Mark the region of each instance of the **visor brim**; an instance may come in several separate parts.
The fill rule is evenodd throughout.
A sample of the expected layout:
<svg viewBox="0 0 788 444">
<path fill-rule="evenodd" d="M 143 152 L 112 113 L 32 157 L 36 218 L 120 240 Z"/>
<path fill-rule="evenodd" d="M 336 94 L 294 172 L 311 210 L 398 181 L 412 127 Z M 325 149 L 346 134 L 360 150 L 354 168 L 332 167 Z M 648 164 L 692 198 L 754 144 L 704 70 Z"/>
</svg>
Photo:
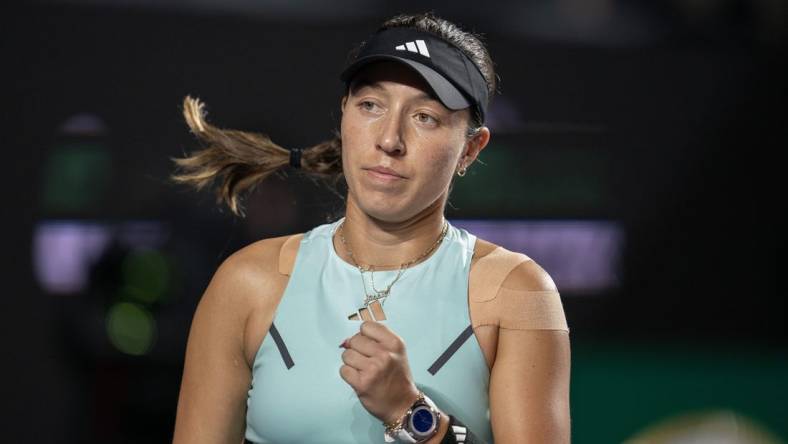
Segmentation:
<svg viewBox="0 0 788 444">
<path fill-rule="evenodd" d="M 340 78 L 347 83 L 362 69 L 372 63 L 379 61 L 393 61 L 402 63 L 414 70 L 421 76 L 430 87 L 440 102 L 447 108 L 451 110 L 459 110 L 467 108 L 472 105 L 456 87 L 442 75 L 433 69 L 423 64 L 409 59 L 388 55 L 371 55 L 357 60 L 343 71 Z"/>
</svg>

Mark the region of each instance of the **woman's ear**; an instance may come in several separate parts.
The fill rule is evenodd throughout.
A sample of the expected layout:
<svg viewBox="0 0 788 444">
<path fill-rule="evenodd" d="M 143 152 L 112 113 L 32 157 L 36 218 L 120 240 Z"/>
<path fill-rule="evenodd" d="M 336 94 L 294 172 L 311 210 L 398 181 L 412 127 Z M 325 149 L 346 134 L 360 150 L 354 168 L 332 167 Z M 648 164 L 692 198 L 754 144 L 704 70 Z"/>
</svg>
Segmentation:
<svg viewBox="0 0 788 444">
<path fill-rule="evenodd" d="M 344 112 L 344 108 L 346 104 L 348 97 L 349 96 L 345 95 L 341 98 L 340 108 L 342 112 Z"/>
<path fill-rule="evenodd" d="M 490 139 L 491 135 L 488 127 L 484 126 L 479 129 L 479 131 L 466 142 L 464 155 L 461 161 L 461 166 L 465 168 L 469 167 L 476 159 L 481 151 L 486 147 Z"/>
</svg>

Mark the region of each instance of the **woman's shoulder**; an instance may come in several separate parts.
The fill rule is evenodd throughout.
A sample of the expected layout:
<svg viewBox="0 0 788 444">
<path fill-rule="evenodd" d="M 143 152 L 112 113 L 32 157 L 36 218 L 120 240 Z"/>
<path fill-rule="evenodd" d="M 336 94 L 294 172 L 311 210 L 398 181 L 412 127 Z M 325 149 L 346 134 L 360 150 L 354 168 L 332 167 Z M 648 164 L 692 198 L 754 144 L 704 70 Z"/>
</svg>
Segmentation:
<svg viewBox="0 0 788 444">
<path fill-rule="evenodd" d="M 288 274 L 281 272 L 281 261 L 284 247 L 288 246 L 288 241 L 298 239 L 301 235 L 291 235 L 259 240 L 242 247 L 223 260 L 215 272 L 204 297 L 211 297 L 221 300 L 222 304 L 229 303 L 239 308 L 256 306 L 261 303 L 275 303 L 287 282 Z"/>
<path fill-rule="evenodd" d="M 303 235 L 302 233 L 263 239 L 253 242 L 236 251 L 225 260 L 220 267 L 227 267 L 234 271 L 245 271 L 251 273 L 259 274 L 280 273 L 280 260 L 282 255 L 286 254 L 292 244 L 297 248 L 297 244 Z"/>
<path fill-rule="evenodd" d="M 549 274 L 535 261 L 524 254 L 511 251 L 505 248 L 483 240 L 477 240 L 476 252 L 479 256 L 471 273 L 469 283 L 469 292 L 471 313 L 473 326 L 493 325 L 512 330 L 568 330 L 559 294 L 555 284 Z"/>
<path fill-rule="evenodd" d="M 477 237 L 472 264 L 472 275 L 475 266 L 479 269 L 476 274 L 483 274 L 485 269 L 504 270 L 503 275 L 499 277 L 501 287 L 517 290 L 528 291 L 557 291 L 556 286 L 549 274 L 534 260 L 525 254 L 509 250 L 504 247 Z M 484 264 L 479 266 L 476 264 Z"/>
</svg>

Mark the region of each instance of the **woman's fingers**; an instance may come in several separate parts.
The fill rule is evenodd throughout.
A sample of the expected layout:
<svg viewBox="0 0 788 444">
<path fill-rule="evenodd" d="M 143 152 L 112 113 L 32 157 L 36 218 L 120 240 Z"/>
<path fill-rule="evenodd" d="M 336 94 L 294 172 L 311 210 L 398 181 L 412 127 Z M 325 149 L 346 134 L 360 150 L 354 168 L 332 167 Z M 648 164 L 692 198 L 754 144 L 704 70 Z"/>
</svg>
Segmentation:
<svg viewBox="0 0 788 444">
<path fill-rule="evenodd" d="M 375 355 L 383 349 L 378 342 L 370 338 L 360 334 L 356 334 L 347 341 L 347 346 L 351 349 L 357 351 L 365 356 L 370 357 Z"/>
<path fill-rule="evenodd" d="M 342 354 L 342 361 L 347 365 L 358 371 L 362 371 L 367 368 L 369 368 L 370 361 L 369 357 L 363 355 L 357 351 L 352 349 L 346 349 Z"/>
<path fill-rule="evenodd" d="M 356 351 L 351 349 L 347 349 L 342 354 L 342 358 L 344 365 L 340 367 L 340 375 L 360 396 L 366 393 L 369 388 L 370 381 L 374 380 L 375 368 L 376 368 L 371 359 L 362 355 Z"/>
<path fill-rule="evenodd" d="M 404 347 L 404 343 L 402 339 L 382 323 L 371 321 L 366 321 L 361 324 L 360 331 L 361 335 L 376 341 L 385 347 L 388 351 L 399 352 L 403 351 Z"/>
<path fill-rule="evenodd" d="M 342 354 L 343 364 L 340 369 L 340 375 L 353 389 L 364 407 L 374 416 L 382 420 L 389 421 L 396 415 L 401 415 L 403 399 L 408 398 L 407 403 L 411 402 L 418 392 L 409 369 L 404 340 L 383 324 L 372 321 L 366 321 L 361 324 L 359 332 L 343 342 L 340 347 L 345 348 Z"/>
<path fill-rule="evenodd" d="M 348 365 L 341 365 L 339 373 L 343 380 L 349 384 L 352 388 L 356 388 L 360 382 L 360 375 L 359 371 Z"/>
</svg>

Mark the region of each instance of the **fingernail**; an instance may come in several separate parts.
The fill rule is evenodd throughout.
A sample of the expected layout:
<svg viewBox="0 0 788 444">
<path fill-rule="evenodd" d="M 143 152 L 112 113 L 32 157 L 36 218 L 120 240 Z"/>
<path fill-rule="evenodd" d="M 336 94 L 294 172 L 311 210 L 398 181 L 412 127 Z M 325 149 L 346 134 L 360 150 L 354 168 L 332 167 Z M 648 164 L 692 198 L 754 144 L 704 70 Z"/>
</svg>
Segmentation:
<svg viewBox="0 0 788 444">
<path fill-rule="evenodd" d="M 342 343 L 338 346 L 341 348 L 346 348 L 346 350 L 349 346 L 348 344 L 348 340 L 347 338 L 342 341 Z"/>
</svg>

